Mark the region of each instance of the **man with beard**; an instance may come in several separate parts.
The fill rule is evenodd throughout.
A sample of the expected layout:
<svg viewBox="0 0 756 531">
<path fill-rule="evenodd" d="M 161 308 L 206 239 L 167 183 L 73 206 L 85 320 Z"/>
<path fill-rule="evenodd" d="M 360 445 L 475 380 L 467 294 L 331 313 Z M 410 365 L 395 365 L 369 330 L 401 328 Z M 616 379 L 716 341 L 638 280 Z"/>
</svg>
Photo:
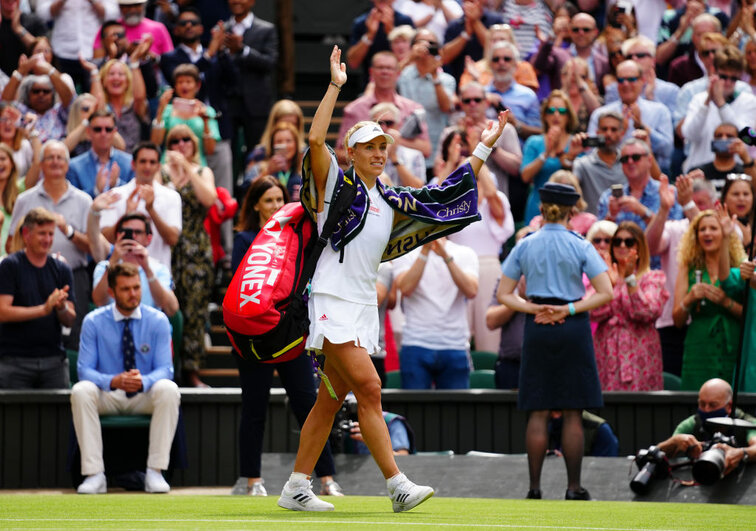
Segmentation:
<svg viewBox="0 0 756 531">
<path fill-rule="evenodd" d="M 168 468 L 172 443 L 178 421 L 180 397 L 177 385 L 172 381 L 173 371 L 170 324 L 167 317 L 159 310 L 141 304 L 141 285 L 137 265 L 130 263 L 119 263 L 108 271 L 108 292 L 115 302 L 87 314 L 83 325 L 79 356 L 77 365 L 80 381 L 74 385 L 71 394 L 72 412 L 75 430 L 81 454 L 81 473 L 86 477 L 76 490 L 81 494 L 98 494 L 107 492 L 107 481 L 104 473 L 103 448 L 99 415 L 132 414 L 151 414 L 149 451 L 145 479 L 145 492 L 166 493 L 171 489 L 160 472 Z"/>
<path fill-rule="evenodd" d="M 146 34 L 152 35 L 153 41 L 149 51 L 153 54 L 159 56 L 173 49 L 173 44 L 167 29 L 162 23 L 149 19 L 145 17 L 145 11 L 147 0 L 117 0 L 120 8 L 121 18 L 117 20 L 123 24 L 125 31 L 125 37 L 132 43 L 141 41 Z M 101 38 L 99 30 L 94 41 L 94 48 L 99 48 L 101 45 Z M 64 3 L 72 0 L 63 0 Z M 92 2 L 94 5 L 98 2 Z M 91 3 L 87 0 L 86 3 Z"/>
<path fill-rule="evenodd" d="M 493 73 L 493 83 L 486 89 L 490 96 L 489 101 L 495 102 L 498 96 L 502 105 L 511 110 L 507 115 L 509 123 L 515 127 L 521 141 L 532 135 L 541 133 L 541 119 L 538 100 L 533 90 L 518 83 L 514 80 L 514 73 L 520 57 L 517 47 L 507 41 L 503 41 L 493 45 L 491 61 Z"/>
</svg>

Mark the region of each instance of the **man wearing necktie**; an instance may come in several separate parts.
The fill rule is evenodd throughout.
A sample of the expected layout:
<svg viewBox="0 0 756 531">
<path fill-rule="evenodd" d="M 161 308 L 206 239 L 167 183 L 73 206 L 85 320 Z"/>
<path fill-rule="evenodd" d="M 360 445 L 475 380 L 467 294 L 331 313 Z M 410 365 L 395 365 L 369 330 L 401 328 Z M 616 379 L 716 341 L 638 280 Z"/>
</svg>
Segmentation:
<svg viewBox="0 0 756 531">
<path fill-rule="evenodd" d="M 114 302 L 88 314 L 83 322 L 78 365 L 79 382 L 72 389 L 71 401 L 75 429 L 81 453 L 81 474 L 87 477 L 78 488 L 80 494 L 99 494 L 108 491 L 102 454 L 103 448 L 99 415 L 132 414 L 151 414 L 147 468 L 145 476 L 145 491 L 155 493 L 169 492 L 170 487 L 160 472 L 168 468 L 171 447 L 178 419 L 180 399 L 178 388 L 173 381 L 170 326 L 167 317 L 160 311 L 141 304 L 141 284 L 137 267 L 130 263 L 119 263 L 108 270 L 108 292 Z"/>
</svg>

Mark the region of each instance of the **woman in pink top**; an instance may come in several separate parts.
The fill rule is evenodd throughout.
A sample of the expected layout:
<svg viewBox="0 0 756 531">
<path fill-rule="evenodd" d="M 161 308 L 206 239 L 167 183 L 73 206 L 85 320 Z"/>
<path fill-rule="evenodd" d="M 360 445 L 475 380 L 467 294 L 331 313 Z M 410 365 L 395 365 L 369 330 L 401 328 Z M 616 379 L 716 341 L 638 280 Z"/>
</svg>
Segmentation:
<svg viewBox="0 0 756 531">
<path fill-rule="evenodd" d="M 594 339 L 594 347 L 601 386 L 603 391 L 646 391 L 663 389 L 662 358 L 660 340 L 654 324 L 670 294 L 664 289 L 665 275 L 661 270 L 649 270 L 649 253 L 643 230 L 633 222 L 622 222 L 612 238 L 610 250 L 611 259 L 608 263 L 613 287 L 614 298 L 610 303 L 591 311 L 591 320 L 598 323 Z"/>
</svg>

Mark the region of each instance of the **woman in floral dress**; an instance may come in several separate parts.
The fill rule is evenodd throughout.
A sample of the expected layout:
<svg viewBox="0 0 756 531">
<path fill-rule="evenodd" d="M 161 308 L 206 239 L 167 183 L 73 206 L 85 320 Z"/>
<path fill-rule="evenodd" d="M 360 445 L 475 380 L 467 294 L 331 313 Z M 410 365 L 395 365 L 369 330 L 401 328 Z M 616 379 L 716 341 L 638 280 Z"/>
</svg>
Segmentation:
<svg viewBox="0 0 756 531">
<path fill-rule="evenodd" d="M 618 227 L 612 239 L 607 262 L 612 283 L 614 298 L 610 303 L 591 311 L 591 320 L 598 323 L 594 339 L 594 347 L 601 386 L 603 391 L 646 391 L 663 389 L 662 358 L 660 340 L 654 324 L 669 296 L 664 287 L 665 275 L 662 270 L 649 270 L 649 251 L 642 228 L 632 222 L 623 222 Z"/>
</svg>

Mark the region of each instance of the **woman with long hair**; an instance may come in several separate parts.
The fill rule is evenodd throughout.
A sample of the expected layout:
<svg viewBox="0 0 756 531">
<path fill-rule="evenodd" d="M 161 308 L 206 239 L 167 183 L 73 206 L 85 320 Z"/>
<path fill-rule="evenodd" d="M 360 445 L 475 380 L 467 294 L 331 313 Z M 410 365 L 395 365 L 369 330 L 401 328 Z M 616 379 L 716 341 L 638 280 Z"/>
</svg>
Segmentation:
<svg viewBox="0 0 756 531">
<path fill-rule="evenodd" d="M 242 404 L 239 434 L 239 460 L 240 476 L 232 490 L 232 494 L 239 495 L 266 496 L 267 492 L 261 475 L 263 438 L 270 391 L 274 371 L 277 371 L 289 399 L 292 411 L 301 427 L 316 399 L 316 390 L 313 379 L 311 362 L 307 356 L 300 356 L 296 359 L 274 365 L 259 363 L 234 356 L 238 366 L 242 395 Z M 288 194 L 282 183 L 270 174 L 257 179 L 251 184 L 243 202 L 234 242 L 232 261 L 232 272 L 236 270 L 259 230 L 281 206 L 288 201 Z M 321 481 L 321 494 L 342 496 L 340 486 L 333 480 L 334 466 L 330 446 L 327 442 L 315 466 L 315 470 Z"/>
<path fill-rule="evenodd" d="M 304 151 L 305 147 L 304 120 L 304 115 L 300 106 L 292 100 L 288 99 L 281 99 L 274 103 L 269 113 L 267 122 L 260 139 L 259 144 L 252 149 L 247 157 L 248 166 L 247 171 L 250 169 L 251 165 L 260 162 L 266 158 L 266 146 L 270 143 L 270 139 L 274 126 L 280 122 L 286 122 L 290 123 L 296 127 L 298 132 L 298 138 L 301 139 L 299 147 L 300 151 Z"/>
<path fill-rule="evenodd" d="M 8 239 L 12 215 L 15 202 L 19 192 L 19 181 L 13 156 L 13 152 L 5 143 L 0 143 L 0 257 L 5 256 L 6 244 Z"/>
<path fill-rule="evenodd" d="M 385 187 L 378 178 L 383 173 L 387 158 L 388 143 L 395 141 L 374 122 L 358 122 L 345 135 L 345 148 L 353 166 L 344 174 L 339 168 L 334 154 L 325 141 L 338 95 L 347 78 L 345 64 L 341 62 L 341 50 L 334 46 L 330 59 L 331 81 L 313 119 L 308 139 L 310 148 L 304 159 L 302 201 L 308 213 L 315 213 L 320 228 L 324 222 L 332 192 L 353 185 L 357 193 L 350 209 L 321 255 L 311 282 L 311 295 L 309 299 L 310 328 L 306 348 L 325 355 L 324 375 L 316 401 L 302 429 L 294 470 L 283 489 L 277 505 L 292 510 L 323 511 L 333 510 L 334 506 L 317 498 L 310 487 L 309 477 L 332 429 L 334 418 L 349 391 L 357 398 L 360 431 L 387 483 L 387 488 L 395 512 L 410 510 L 433 495 L 433 488 L 414 484 L 398 469 L 381 406 L 381 382 L 369 354 L 379 352 L 379 329 L 376 287 L 378 265 L 381 261 L 400 255 L 443 235 L 460 229 L 477 218 L 477 204 L 470 200 L 475 191 L 474 175 L 478 173 L 505 125 L 506 113 L 502 113 L 481 134 L 481 141 L 470 160 L 440 187 L 416 189 Z M 413 245 L 402 245 L 408 233 L 414 234 Z M 427 215 L 421 220 L 414 209 L 422 207 Z M 448 268 L 462 272 L 452 260 L 448 260 Z"/>
<path fill-rule="evenodd" d="M 164 184 L 174 189 L 182 196 L 182 230 L 178 240 L 171 253 L 172 262 L 171 269 L 175 284 L 174 291 L 185 319 L 181 356 L 185 386 L 204 387 L 198 373 L 204 354 L 205 325 L 208 318 L 208 305 L 211 296 L 214 276 L 213 259 L 210 238 L 204 226 L 204 220 L 210 207 L 215 203 L 217 197 L 212 170 L 199 164 L 199 140 L 186 124 L 178 124 L 169 131 L 166 138 L 167 152 L 161 174 Z"/>
<path fill-rule="evenodd" d="M 287 121 L 279 121 L 272 128 L 265 144 L 265 159 L 251 167 L 245 174 L 241 189 L 245 190 L 257 179 L 263 176 L 274 176 L 284 185 L 292 201 L 298 201 L 302 181 L 300 172 L 301 162 L 301 146 L 303 142 L 303 137 L 295 126 Z"/>
<path fill-rule="evenodd" d="M 21 112 L 10 104 L 0 103 L 0 142 L 9 148 L 13 154 L 15 169 L 19 177 L 24 177 L 24 189 L 32 188 L 38 181 L 40 165 L 40 156 L 42 144 L 39 138 L 39 133 L 34 131 L 36 119 L 33 114 L 29 113 L 23 117 Z"/>
<path fill-rule="evenodd" d="M 580 481 L 584 439 L 582 423 L 582 409 L 602 407 L 601 387 L 597 372 L 588 312 L 612 300 L 612 287 L 606 264 L 591 244 L 568 230 L 567 225 L 579 196 L 571 186 L 557 183 L 546 183 L 539 191 L 541 202 L 540 209 L 546 223 L 541 229 L 518 243 L 505 261 L 497 295 L 498 301 L 512 309 L 526 314 L 519 385 L 518 408 L 528 411 L 526 438 L 530 483 L 527 498 L 539 500 L 542 496 L 540 485 L 541 470 L 548 446 L 548 420 L 552 410 L 563 410 L 562 448 L 567 470 L 567 490 L 564 498 L 571 500 L 587 500 L 591 497 Z M 595 290 L 586 298 L 582 279 L 585 272 Z M 524 274 L 527 300 L 514 292 Z"/>
<path fill-rule="evenodd" d="M 564 64 L 560 73 L 561 77 L 561 90 L 567 94 L 576 113 L 578 121 L 576 132 L 586 132 L 592 111 L 600 106 L 602 102 L 596 86 L 590 78 L 588 64 L 583 58 L 573 57 Z"/>
<path fill-rule="evenodd" d="M 681 390 L 697 390 L 708 379 L 718 377 L 732 383 L 734 366 L 739 339 L 743 291 L 739 266 L 746 258 L 742 244 L 726 211 L 704 210 L 694 218 L 680 243 L 673 315 L 674 324 L 680 329 L 690 319 L 684 343 Z"/>
<path fill-rule="evenodd" d="M 727 208 L 728 212 L 735 215 L 735 223 L 736 231 L 740 237 L 743 245 L 747 252 L 752 244 L 753 233 L 752 229 L 753 225 L 752 213 L 753 201 L 752 176 L 740 173 L 731 173 L 727 175 L 727 179 L 721 193 L 721 203 Z"/>
<path fill-rule="evenodd" d="M 541 116 L 542 126 L 545 133 L 528 137 L 523 147 L 523 157 L 521 165 L 521 177 L 522 181 L 533 185 L 527 200 L 525 212 L 525 223 L 529 223 L 531 219 L 539 214 L 539 200 L 538 191 L 554 172 L 563 167 L 562 157 L 569 149 L 571 135 L 577 127 L 577 117 L 568 96 L 561 90 L 553 90 L 541 105 Z"/>
<path fill-rule="evenodd" d="M 598 324 L 594 337 L 594 347 L 601 386 L 603 391 L 650 391 L 663 389 L 662 360 L 660 339 L 654 324 L 669 296 L 664 286 L 665 274 L 660 270 L 649 270 L 650 256 L 643 230 L 635 222 L 621 222 L 611 240 L 610 255 L 607 263 L 614 296 L 612 302 L 592 311 L 589 318 Z"/>
</svg>

